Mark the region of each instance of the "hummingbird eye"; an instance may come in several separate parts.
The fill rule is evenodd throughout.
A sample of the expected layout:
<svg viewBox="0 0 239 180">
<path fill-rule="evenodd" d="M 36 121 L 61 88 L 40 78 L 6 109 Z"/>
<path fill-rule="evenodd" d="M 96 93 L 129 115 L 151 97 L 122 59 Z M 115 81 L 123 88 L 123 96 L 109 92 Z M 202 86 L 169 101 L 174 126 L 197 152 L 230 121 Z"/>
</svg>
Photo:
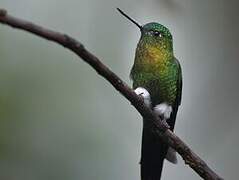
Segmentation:
<svg viewBox="0 0 239 180">
<path fill-rule="evenodd" d="M 153 31 L 153 35 L 157 37 L 161 37 L 160 38 L 162 37 L 162 33 L 159 31 Z"/>
</svg>

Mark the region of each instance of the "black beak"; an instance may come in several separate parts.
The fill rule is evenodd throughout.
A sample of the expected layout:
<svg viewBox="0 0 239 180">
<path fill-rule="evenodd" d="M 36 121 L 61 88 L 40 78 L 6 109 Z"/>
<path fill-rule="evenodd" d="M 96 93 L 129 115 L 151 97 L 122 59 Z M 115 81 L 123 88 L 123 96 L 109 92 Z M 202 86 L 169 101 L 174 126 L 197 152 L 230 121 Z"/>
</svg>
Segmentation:
<svg viewBox="0 0 239 180">
<path fill-rule="evenodd" d="M 136 25 L 140 30 L 141 32 L 142 30 L 143 29 L 141 25 L 138 24 L 135 20 L 130 17 L 120 9 L 118 8 L 116 9 L 124 16 Z"/>
</svg>

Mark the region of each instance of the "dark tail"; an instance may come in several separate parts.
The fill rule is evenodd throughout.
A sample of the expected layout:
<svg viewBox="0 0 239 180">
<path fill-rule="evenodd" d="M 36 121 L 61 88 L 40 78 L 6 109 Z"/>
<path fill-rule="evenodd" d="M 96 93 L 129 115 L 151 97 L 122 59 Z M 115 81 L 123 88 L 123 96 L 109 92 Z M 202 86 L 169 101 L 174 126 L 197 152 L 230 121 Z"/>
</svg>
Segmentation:
<svg viewBox="0 0 239 180">
<path fill-rule="evenodd" d="M 144 120 L 143 135 L 142 140 L 141 161 L 141 180 L 160 180 L 162 172 L 164 159 L 167 153 L 168 147 L 168 146 L 152 133 L 150 128 L 147 127 L 147 120 Z M 170 124 L 170 129 L 173 130 L 174 128 L 177 111 L 177 107 L 176 109 L 174 109 L 172 114 L 168 122 L 169 126 Z"/>
<path fill-rule="evenodd" d="M 144 128 L 143 131 L 142 145 L 141 160 L 141 180 L 160 180 L 163 166 L 164 159 L 166 155 L 168 147 L 167 145 L 162 142 L 152 134 L 149 130 L 149 129 Z"/>
</svg>

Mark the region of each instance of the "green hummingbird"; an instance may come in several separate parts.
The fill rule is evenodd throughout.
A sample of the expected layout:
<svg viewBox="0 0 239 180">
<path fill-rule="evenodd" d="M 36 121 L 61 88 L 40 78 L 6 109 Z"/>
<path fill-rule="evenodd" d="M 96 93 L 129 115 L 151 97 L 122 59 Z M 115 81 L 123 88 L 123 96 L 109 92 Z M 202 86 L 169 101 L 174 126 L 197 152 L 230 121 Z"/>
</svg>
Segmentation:
<svg viewBox="0 0 239 180">
<path fill-rule="evenodd" d="M 175 57 L 173 51 L 173 39 L 169 29 L 161 24 L 154 22 L 148 23 L 142 26 L 140 25 L 121 10 L 117 8 L 118 11 L 137 26 L 140 30 L 141 36 L 136 49 L 134 64 L 131 70 L 130 76 L 133 81 L 133 86 L 136 94 L 140 95 L 144 98 L 144 102 L 158 114 L 163 120 L 167 122 L 171 130 L 174 131 L 175 122 L 178 108 L 181 103 L 182 87 L 182 75 L 180 63 Z M 143 126 L 142 144 L 141 153 L 141 180 L 160 180 L 164 161 L 165 158 L 171 162 L 176 164 L 177 162 L 175 151 L 155 136 L 149 128 L 147 119 L 145 119 Z"/>
</svg>

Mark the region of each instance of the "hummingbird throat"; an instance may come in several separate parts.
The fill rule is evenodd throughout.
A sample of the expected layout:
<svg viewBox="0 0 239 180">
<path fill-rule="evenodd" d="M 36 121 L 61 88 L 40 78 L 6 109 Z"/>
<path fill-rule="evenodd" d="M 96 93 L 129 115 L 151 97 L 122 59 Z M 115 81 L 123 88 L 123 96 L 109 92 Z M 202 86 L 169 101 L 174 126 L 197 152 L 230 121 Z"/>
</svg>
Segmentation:
<svg viewBox="0 0 239 180">
<path fill-rule="evenodd" d="M 148 43 L 142 40 L 141 40 L 138 45 L 137 47 L 136 54 L 136 59 L 138 59 L 144 64 L 158 65 L 158 66 L 167 64 L 171 60 L 173 59 L 174 55 L 173 56 L 173 51 L 169 45 L 164 43 L 160 44 L 156 44 Z"/>
</svg>

